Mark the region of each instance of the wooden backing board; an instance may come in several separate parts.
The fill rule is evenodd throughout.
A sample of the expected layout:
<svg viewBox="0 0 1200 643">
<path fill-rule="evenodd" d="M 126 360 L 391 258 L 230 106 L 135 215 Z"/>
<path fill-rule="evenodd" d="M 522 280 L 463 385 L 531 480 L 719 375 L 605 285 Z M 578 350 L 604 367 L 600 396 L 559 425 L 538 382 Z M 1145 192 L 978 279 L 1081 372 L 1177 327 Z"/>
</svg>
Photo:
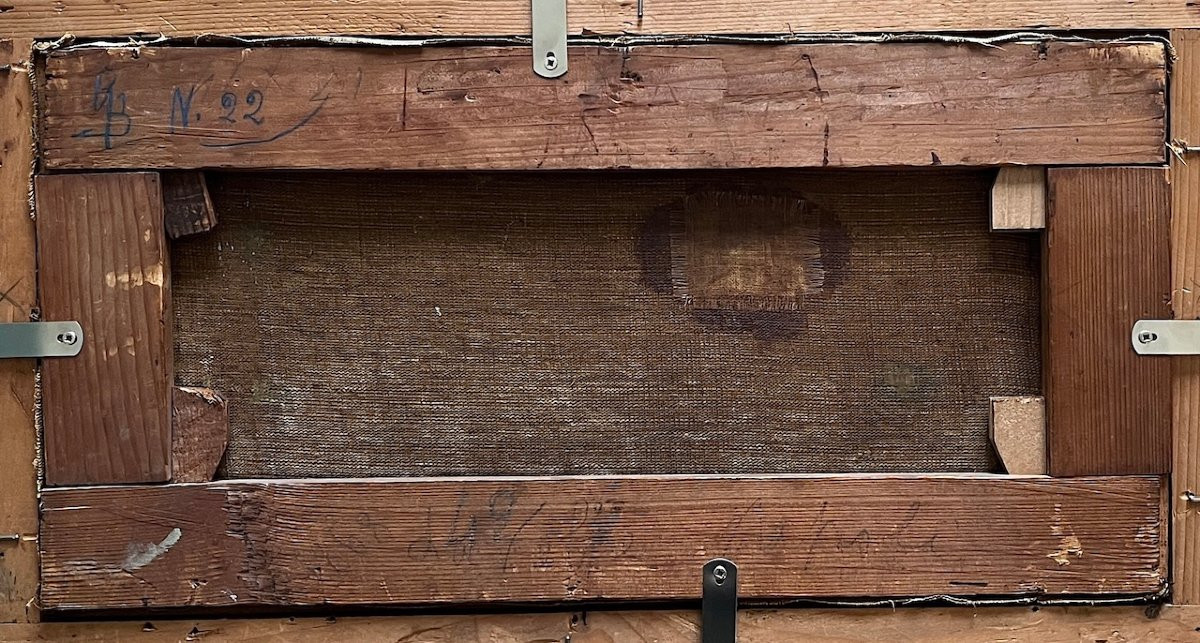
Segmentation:
<svg viewBox="0 0 1200 643">
<path fill-rule="evenodd" d="M 699 598 L 698 569 L 710 558 L 727 557 L 739 563 L 739 595 L 745 599 L 783 597 L 970 595 L 1153 594 L 1164 589 L 1166 530 L 1163 489 L 1159 477 L 1055 479 L 1045 478 L 880 476 L 784 478 L 545 478 L 244 482 L 48 490 L 44 493 L 42 605 L 51 610 L 259 606 L 407 604 L 601 600 L 666 600 Z"/>
<path fill-rule="evenodd" d="M 1187 500 L 1188 494 L 1200 494 L 1200 357 L 1173 357 L 1173 437 L 1174 451 L 1172 471 L 1173 489 L 1173 600 L 1186 604 L 1200 604 L 1200 504 Z M 1200 319 L 1200 156 L 1189 154 L 1183 158 L 1171 158 L 1172 209 L 1171 250 L 1171 299 L 1174 317 L 1180 319 Z M 1174 68 L 1172 116 L 1172 135 L 1185 145 L 1200 145 L 1200 105 L 1197 100 L 1200 90 L 1200 31 L 1172 31 L 1171 38 L 1180 58 Z"/>
<path fill-rule="evenodd" d="M 807 166 L 1150 163 L 1163 161 L 1165 62 L 1161 43 L 1028 43 L 991 47 L 924 44 L 709 45 L 571 49 L 571 73 L 554 81 L 533 75 L 527 48 L 179 48 L 97 49 L 55 53 L 48 58 L 42 145 L 49 168 L 198 168 L 209 167 L 411 169 L 697 168 Z"/>
<path fill-rule="evenodd" d="M 44 175 L 36 178 L 40 300 L 44 320 L 79 321 L 84 331 L 82 351 L 76 358 L 45 360 L 42 371 L 43 409 L 46 481 L 47 485 L 162 482 L 170 478 L 170 416 L 172 375 L 169 282 L 161 193 L 157 175 L 152 173 Z"/>
<path fill-rule="evenodd" d="M 0 540 L 0 622 L 22 622 L 38 618 L 35 599 L 38 583 L 38 534 L 35 403 L 35 360 L 0 360 L 0 534 L 16 537 Z M 0 323 L 29 321 L 36 305 L 35 228 L 30 215 L 28 198 L 33 164 L 33 104 L 29 72 L 32 56 L 32 41 L 23 39 L 0 41 L 0 63 L 6 67 L 0 73 L 0 205 Z"/>
<path fill-rule="evenodd" d="M 357 643 L 395 643 L 402 640 L 429 643 L 519 643 L 563 641 L 574 643 L 610 643 L 628 641 L 651 641 L 657 643 L 696 643 L 700 618 L 697 610 L 653 611 L 626 610 L 472 615 L 405 615 L 362 618 L 280 618 L 224 620 L 142 620 L 123 622 L 47 623 L 36 625 L 0 625 L 0 640 L 16 643 L 48 641 L 127 641 L 131 643 L 171 643 L 208 640 L 251 643 L 325 643 L 329 641 L 353 641 Z M 783 640 L 816 643 L 874 643 L 878 641 L 918 640 L 924 643 L 995 643 L 999 641 L 1194 641 L 1200 622 L 1200 609 L 1170 606 L 1124 606 L 1114 607 L 993 607 L 834 609 L 743 609 L 738 612 L 739 643 L 778 643 Z"/>
<path fill-rule="evenodd" d="M 1049 170 L 1049 218 L 1045 243 L 1043 304 L 1045 308 L 1044 373 L 1050 474 L 1055 476 L 1160 473 L 1169 471 L 1171 456 L 1171 360 L 1136 355 L 1130 340 L 1132 325 L 1139 319 L 1169 318 L 1170 277 L 1168 243 L 1170 221 L 1169 196 L 1166 167 L 1107 167 L 1103 168 L 1057 168 Z"/>
<path fill-rule="evenodd" d="M 643 16 L 639 19 L 636 3 L 619 0 L 594 0 L 569 5 L 569 33 L 654 34 L 860 32 L 1067 29 L 1158 29 L 1200 26 L 1200 11 L 1186 0 L 994 0 L 985 2 L 884 0 L 870 4 L 830 0 L 799 3 L 789 0 L 763 0 L 750 11 L 741 3 L 716 3 L 697 0 L 659 0 L 646 4 Z M 278 34 L 283 35 L 408 34 L 425 35 L 516 35 L 529 33 L 529 2 L 521 0 L 482 0 L 448 3 L 441 0 L 406 0 L 402 3 L 346 3 L 335 0 L 292 0 L 282 5 L 276 0 L 187 2 L 176 0 L 115 4 L 102 0 L 10 0 L 0 16 L 0 30 L 13 36 L 56 37 L 68 32 L 78 36 L 110 36 L 160 33 L 169 36 Z"/>
</svg>

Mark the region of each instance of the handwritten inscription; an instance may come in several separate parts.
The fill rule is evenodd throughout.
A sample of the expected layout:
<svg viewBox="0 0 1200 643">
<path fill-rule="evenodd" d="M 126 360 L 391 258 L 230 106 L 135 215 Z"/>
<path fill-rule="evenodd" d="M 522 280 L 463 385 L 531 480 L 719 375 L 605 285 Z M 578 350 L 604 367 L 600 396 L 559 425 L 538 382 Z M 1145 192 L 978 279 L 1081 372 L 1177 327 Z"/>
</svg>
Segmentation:
<svg viewBox="0 0 1200 643">
<path fill-rule="evenodd" d="M 173 88 L 168 129 L 169 133 L 175 133 L 177 126 L 181 128 L 187 127 L 191 121 L 192 111 L 192 103 L 195 96 L 196 86 L 192 85 L 188 90 L 186 97 L 184 95 L 180 87 Z M 198 123 L 200 118 L 200 113 L 197 112 L 193 115 Z"/>
<path fill-rule="evenodd" d="M 240 94 L 228 91 L 222 93 L 212 112 L 207 112 L 197 101 L 200 85 L 191 85 L 170 87 L 166 129 L 168 134 L 184 133 L 187 129 L 199 125 L 203 120 L 206 113 L 217 114 L 216 120 L 224 124 L 248 123 L 247 127 L 256 128 L 263 126 L 267 118 L 262 113 L 266 98 L 264 90 L 250 89 Z M 92 112 L 100 121 L 98 125 L 81 129 L 72 135 L 76 138 L 100 138 L 104 150 L 112 149 L 115 142 L 130 135 L 134 128 L 136 109 L 132 114 L 127 93 L 119 88 L 117 75 L 107 70 L 95 75 L 90 106 Z"/>
<path fill-rule="evenodd" d="M 246 110 L 240 115 L 243 120 L 251 121 L 256 125 L 262 125 L 264 118 L 258 115 L 263 106 L 264 96 L 262 91 L 255 89 L 248 92 L 243 100 Z M 238 96 L 231 92 L 225 92 L 221 98 L 221 105 L 223 112 L 219 119 L 228 123 L 236 123 L 238 119 L 235 114 L 239 103 Z"/>
<path fill-rule="evenodd" d="M 127 136 L 132 128 L 132 119 L 128 112 L 126 93 L 115 90 L 116 78 L 112 72 L 105 71 L 95 75 L 91 101 L 91 111 L 102 116 L 102 125 L 98 128 L 84 128 L 72 136 L 79 138 L 102 138 L 104 149 L 112 149 L 112 138 Z"/>
</svg>

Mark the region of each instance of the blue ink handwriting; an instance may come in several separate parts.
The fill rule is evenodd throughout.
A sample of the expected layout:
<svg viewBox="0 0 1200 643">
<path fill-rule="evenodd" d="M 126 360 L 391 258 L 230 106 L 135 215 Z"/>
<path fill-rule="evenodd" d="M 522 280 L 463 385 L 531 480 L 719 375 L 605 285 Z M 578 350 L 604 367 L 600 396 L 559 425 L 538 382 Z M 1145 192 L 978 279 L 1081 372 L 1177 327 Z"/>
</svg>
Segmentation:
<svg viewBox="0 0 1200 643">
<path fill-rule="evenodd" d="M 92 111 L 103 115 L 103 127 L 98 131 L 92 128 L 85 128 L 71 135 L 76 138 L 103 138 L 103 149 L 112 149 L 112 138 L 125 136 L 130 133 L 132 126 L 132 118 L 127 112 L 127 100 L 125 92 L 119 92 L 115 90 L 116 76 L 110 71 L 103 71 L 95 76 L 91 104 Z"/>
</svg>

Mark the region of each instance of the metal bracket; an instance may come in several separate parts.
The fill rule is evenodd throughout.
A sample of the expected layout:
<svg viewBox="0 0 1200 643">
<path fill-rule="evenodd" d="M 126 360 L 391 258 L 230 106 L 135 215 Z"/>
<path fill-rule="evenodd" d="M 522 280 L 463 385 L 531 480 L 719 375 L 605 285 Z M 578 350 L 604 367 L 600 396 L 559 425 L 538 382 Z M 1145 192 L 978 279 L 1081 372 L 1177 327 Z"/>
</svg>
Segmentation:
<svg viewBox="0 0 1200 643">
<path fill-rule="evenodd" d="M 701 637 L 702 643 L 736 643 L 737 606 L 737 567 L 732 561 L 725 559 L 714 559 L 705 564 L 702 572 Z"/>
<path fill-rule="evenodd" d="M 9 358 L 27 358 L 70 357 L 78 355 L 82 348 L 84 336 L 82 326 L 77 322 L 44 322 L 0 323 L 0 359 Z"/>
<path fill-rule="evenodd" d="M 567 72 L 567 13 L 566 0 L 532 0 L 532 30 L 533 66 L 535 73 L 544 78 L 558 78 Z"/>
<path fill-rule="evenodd" d="M 1131 339 L 1135 352 L 1141 355 L 1200 355 L 1200 320 L 1139 320 L 1134 324 Z"/>
</svg>

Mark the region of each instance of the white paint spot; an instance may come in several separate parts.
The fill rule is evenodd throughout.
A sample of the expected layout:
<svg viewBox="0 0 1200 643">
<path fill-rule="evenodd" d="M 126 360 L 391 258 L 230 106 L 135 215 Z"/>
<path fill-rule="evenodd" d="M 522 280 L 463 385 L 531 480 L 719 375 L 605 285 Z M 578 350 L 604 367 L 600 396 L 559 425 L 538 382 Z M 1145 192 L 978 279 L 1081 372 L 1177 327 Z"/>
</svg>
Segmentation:
<svg viewBox="0 0 1200 643">
<path fill-rule="evenodd" d="M 131 571 L 144 567 L 168 552 L 181 538 L 181 529 L 173 528 L 162 541 L 156 544 L 130 544 L 127 550 L 127 555 L 121 567 L 124 571 Z"/>
<path fill-rule="evenodd" d="M 1070 565 L 1071 557 L 1079 558 L 1083 556 L 1084 552 L 1080 541 L 1075 535 L 1069 535 L 1062 538 L 1059 549 L 1046 556 L 1053 560 L 1060 566 Z"/>
<path fill-rule="evenodd" d="M 1079 558 L 1083 556 L 1084 552 L 1081 542 L 1078 537 L 1074 535 L 1073 528 L 1064 518 L 1061 504 L 1056 503 L 1054 507 L 1051 528 L 1051 533 L 1060 539 L 1060 547 L 1046 556 L 1061 566 L 1069 565 L 1072 557 Z"/>
<path fill-rule="evenodd" d="M 441 317 L 442 313 L 440 307 L 436 306 L 435 307 L 435 313 L 437 317 Z"/>
<path fill-rule="evenodd" d="M 119 285 L 123 290 L 150 284 L 162 288 L 164 281 L 164 267 L 161 263 L 143 268 L 135 266 L 132 270 L 125 272 L 108 272 L 105 276 L 105 285 L 110 288 L 115 288 Z"/>
</svg>

